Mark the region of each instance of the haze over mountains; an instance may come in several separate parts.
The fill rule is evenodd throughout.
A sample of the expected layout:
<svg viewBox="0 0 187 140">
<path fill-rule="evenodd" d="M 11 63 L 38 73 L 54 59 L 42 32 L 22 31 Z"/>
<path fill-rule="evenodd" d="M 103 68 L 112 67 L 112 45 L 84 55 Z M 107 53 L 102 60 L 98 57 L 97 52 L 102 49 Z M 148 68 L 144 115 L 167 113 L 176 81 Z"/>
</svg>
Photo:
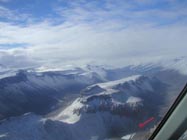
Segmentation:
<svg viewBox="0 0 187 140">
<path fill-rule="evenodd" d="M 0 117 L 1 121 L 0 128 L 0 139 L 5 140 L 90 140 L 94 139 L 99 140 L 109 139 L 115 137 L 119 139 L 124 136 L 133 133 L 138 133 L 144 131 L 148 131 L 157 124 L 185 84 L 187 79 L 187 75 L 185 75 L 184 70 L 178 71 L 184 63 L 183 59 L 172 61 L 165 66 L 156 64 L 137 65 L 133 65 L 117 68 L 93 65 L 88 65 L 83 68 L 78 68 L 63 70 L 48 70 L 42 71 L 27 69 L 17 71 L 13 74 L 0 79 Z M 145 127 L 141 129 L 137 126 L 142 122 L 153 116 L 155 119 Z M 1 68 L 2 74 L 11 73 L 11 72 Z M 173 69 L 177 66 L 177 69 Z"/>
</svg>

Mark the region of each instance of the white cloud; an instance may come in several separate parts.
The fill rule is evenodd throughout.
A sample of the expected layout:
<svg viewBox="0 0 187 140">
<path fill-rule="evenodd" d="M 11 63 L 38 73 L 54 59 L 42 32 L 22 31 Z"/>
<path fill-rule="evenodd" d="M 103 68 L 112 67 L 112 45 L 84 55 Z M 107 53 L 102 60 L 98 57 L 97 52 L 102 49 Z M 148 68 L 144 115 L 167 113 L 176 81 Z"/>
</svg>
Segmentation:
<svg viewBox="0 0 187 140">
<path fill-rule="evenodd" d="M 124 25 L 129 26 L 132 24 L 146 22 L 150 23 L 153 25 L 157 25 L 164 20 L 174 22 L 181 21 L 183 17 L 184 18 L 186 19 L 186 5 L 187 3 L 168 0 L 159 0 L 155 1 L 143 0 L 132 0 L 128 1 L 128 0 L 124 1 L 118 0 L 114 1 L 108 0 L 103 1 L 102 7 L 97 5 L 101 5 L 99 1 L 90 1 L 90 2 L 82 0 L 83 1 L 65 1 L 68 6 L 67 7 L 59 6 L 55 8 L 56 12 L 64 18 L 69 21 L 75 23 L 86 22 L 90 22 L 90 24 L 97 24 L 103 22 L 114 20 L 114 21 L 119 22 Z M 165 6 L 160 5 L 165 3 Z M 180 17 L 180 21 L 178 19 Z"/>
<path fill-rule="evenodd" d="M 2 6 L 0 6 L 0 17 L 8 16 L 8 17 L 12 16 L 12 12 L 8 9 Z"/>
<path fill-rule="evenodd" d="M 17 69 L 28 68 L 32 68 L 38 66 L 39 66 L 38 62 L 32 60 L 32 58 L 28 55 L 26 50 L 20 49 L 15 49 L 10 50 L 6 50 L 6 51 L 1 50 L 0 53 L 0 64 L 7 68 Z"/>
<path fill-rule="evenodd" d="M 185 16 L 185 9 L 164 11 L 158 9 L 156 10 L 129 11 L 129 8 L 133 8 L 131 4 L 124 5 L 120 3 L 115 4 L 120 7 L 117 10 L 113 4 L 109 1 L 107 1 L 106 6 L 107 10 L 96 8 L 93 3 L 89 3 L 83 6 L 75 2 L 69 6 L 73 9 L 65 8 L 66 9 L 59 8 L 55 10 L 66 20 L 62 24 L 54 25 L 55 21 L 47 20 L 39 23 L 23 25 L 13 24 L 2 22 L 0 24 L 0 44 L 28 44 L 27 48 L 1 49 L 0 58 L 0 64 L 5 64 L 14 67 L 25 67 L 41 65 L 50 65 L 81 64 L 94 61 L 97 63 L 124 65 L 131 62 L 146 61 L 146 62 L 160 60 L 160 59 L 186 55 L 185 53 L 187 41 L 187 30 L 183 20 L 177 22 L 166 26 L 155 26 L 159 23 L 146 18 L 154 15 L 160 18 L 174 19 L 180 16 Z M 124 15 L 122 19 L 116 17 Z"/>
<path fill-rule="evenodd" d="M 10 22 L 17 21 L 23 21 L 28 20 L 28 22 L 33 20 L 31 17 L 31 15 L 26 13 L 20 13 L 19 11 L 15 10 L 10 10 L 10 9 L 0 5 L 0 18 L 1 18 L 5 20 L 9 20 Z M 10 2 L 7 0 L 0 0 L 0 2 Z"/>
<path fill-rule="evenodd" d="M 102 27 L 99 28 L 82 25 L 72 26 L 66 26 L 62 25 L 54 26 L 46 23 L 38 25 L 33 25 L 26 27 L 21 27 L 10 25 L 4 25 L 0 32 L 4 32 L 5 39 L 0 39 L 0 43 L 26 43 L 31 45 L 27 48 L 19 50 L 18 53 L 15 48 L 10 55 L 16 55 L 21 53 L 25 54 L 21 57 L 28 57 L 33 60 L 37 61 L 44 64 L 51 63 L 51 64 L 56 63 L 62 64 L 67 63 L 74 63 L 83 61 L 98 61 L 107 63 L 110 59 L 110 62 L 116 63 L 119 61 L 132 59 L 131 60 L 142 58 L 148 58 L 150 59 L 159 58 L 162 56 L 168 57 L 180 55 L 185 55 L 184 50 L 186 50 L 187 38 L 185 35 L 187 33 L 187 29 L 185 27 L 177 26 L 163 27 L 157 28 L 137 27 L 136 29 L 132 28 L 129 28 L 118 31 L 109 30 L 102 30 Z"/>
</svg>

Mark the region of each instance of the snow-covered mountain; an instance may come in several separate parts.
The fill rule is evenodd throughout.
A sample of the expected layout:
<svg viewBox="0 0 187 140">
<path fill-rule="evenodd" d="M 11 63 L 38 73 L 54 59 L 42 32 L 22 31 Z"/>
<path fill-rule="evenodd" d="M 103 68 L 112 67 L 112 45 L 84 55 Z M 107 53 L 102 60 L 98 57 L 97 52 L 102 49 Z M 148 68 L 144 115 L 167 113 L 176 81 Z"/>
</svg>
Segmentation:
<svg viewBox="0 0 187 140">
<path fill-rule="evenodd" d="M 80 71 L 79 68 L 76 72 L 71 70 L 69 71 L 37 72 L 19 71 L 15 76 L 7 77 L 0 80 L 0 114 L 1 114 L 0 118 L 5 118 L 9 116 L 22 114 L 28 112 L 33 112 L 41 114 L 49 111 L 52 106 L 59 102 L 65 95 L 70 94 L 79 94 L 80 90 L 81 90 L 87 86 L 100 82 L 103 82 L 103 77 L 100 77 L 96 72 L 90 72 L 89 75 L 84 71 Z"/>
<path fill-rule="evenodd" d="M 166 89 L 165 84 L 155 78 L 149 78 L 144 76 L 136 75 L 118 80 L 100 83 L 89 86 L 82 90 L 82 95 L 75 100 L 75 101 L 60 112 L 59 113 L 44 119 L 41 117 L 37 117 L 37 115 L 28 115 L 3 121 L 0 127 L 0 131 L 3 140 L 11 139 L 13 140 L 20 139 L 29 140 L 34 137 L 39 140 L 44 138 L 54 140 L 90 140 L 94 137 L 96 137 L 99 139 L 103 139 L 110 135 L 114 135 L 127 134 L 134 131 L 138 131 L 138 123 L 142 121 L 151 116 L 157 116 L 158 112 L 159 104 L 161 105 L 160 98 L 165 98 L 164 93 Z M 28 128 L 21 131 L 22 133 L 19 132 L 17 128 L 23 126 L 21 125 L 28 126 Z M 28 137 L 30 131 L 36 127 L 36 129 L 34 132 L 35 136 Z M 95 86 L 101 89 L 94 93 L 90 94 L 90 91 L 95 90 Z M 7 130 L 10 133 L 6 134 Z M 13 125 L 15 127 L 9 127 Z M 39 131 L 35 133 L 36 130 Z M 24 135 L 23 137 L 19 135 Z"/>
<path fill-rule="evenodd" d="M 52 119 L 64 122 L 73 125 L 84 124 L 86 120 L 88 124 L 92 123 L 92 117 L 97 118 L 101 128 L 105 128 L 105 132 L 110 132 L 110 134 L 115 134 L 125 133 L 137 130 L 138 126 L 138 123 L 152 116 L 156 116 L 158 120 L 159 108 L 163 103 L 167 86 L 156 78 L 148 78 L 144 76 L 135 75 L 135 76 L 130 77 L 110 82 L 101 83 L 91 86 L 87 87 L 84 91 L 83 95 L 75 100 L 71 105 L 66 108 Z M 95 90 L 95 86 L 99 86 L 102 90 L 90 95 L 90 92 L 92 89 Z M 87 91 L 89 92 L 87 95 Z M 129 126 L 128 128 L 125 126 Z M 89 126 L 86 127 L 89 128 Z"/>
<path fill-rule="evenodd" d="M 82 68 L 67 69 L 65 70 L 58 69 L 47 70 L 35 69 L 21 70 L 10 76 L 4 77 L 0 79 L 0 135 L 0 139 L 5 140 L 29 140 L 33 139 L 40 140 L 93 140 L 91 139 L 103 140 L 110 137 L 117 136 L 121 137 L 141 130 L 138 126 L 139 123 L 144 121 L 150 117 L 154 117 L 156 119 L 143 130 L 148 129 L 158 122 L 163 114 L 161 112 L 163 108 L 167 108 L 183 87 L 187 80 L 187 77 L 184 72 L 179 71 L 173 67 L 181 64 L 181 59 L 176 61 L 174 61 L 166 66 L 156 64 L 136 65 L 132 65 L 119 68 L 115 68 L 100 66 L 88 65 Z M 20 130 L 23 126 L 27 126 L 27 128 Z M 25 115 L 23 115 L 28 112 L 34 112 Z"/>
<path fill-rule="evenodd" d="M 153 102 L 161 98 L 165 98 L 164 93 L 166 88 L 162 82 L 155 78 L 150 79 L 144 76 L 136 75 L 130 77 L 119 80 L 95 84 L 84 89 L 81 96 L 76 99 L 72 104 L 68 106 L 59 113 L 54 116 L 44 119 L 35 115 L 27 115 L 22 117 L 10 119 L 9 121 L 4 121 L 0 127 L 0 133 L 5 135 L 1 135 L 4 140 L 6 140 L 9 138 L 16 140 L 16 138 L 27 140 L 30 140 L 30 138 L 25 138 L 29 135 L 29 131 L 36 127 L 36 129 L 34 132 L 36 139 L 41 139 L 44 137 L 50 138 L 54 140 L 62 139 L 67 140 L 91 140 L 95 135 L 99 139 L 103 139 L 110 135 L 118 135 L 122 133 L 124 134 L 137 130 L 139 122 L 153 115 L 157 116 L 159 105 L 158 107 L 159 102 L 157 104 L 153 104 Z M 22 125 L 28 126 L 28 128 L 22 131 L 23 137 L 19 137 L 20 132 L 15 128 L 23 126 Z M 95 90 L 95 86 L 101 87 L 102 91 L 99 91 L 92 94 L 87 94 L 87 91 Z M 7 130 L 9 133 L 6 137 Z M 11 136 L 16 136 L 15 139 Z M 29 125 L 33 124 L 35 125 L 30 126 Z M 9 127 L 13 125 L 15 127 Z M 35 132 L 36 130 L 41 132 Z M 32 134 L 31 138 L 34 137 Z M 158 94 L 162 92 L 162 94 Z"/>
</svg>

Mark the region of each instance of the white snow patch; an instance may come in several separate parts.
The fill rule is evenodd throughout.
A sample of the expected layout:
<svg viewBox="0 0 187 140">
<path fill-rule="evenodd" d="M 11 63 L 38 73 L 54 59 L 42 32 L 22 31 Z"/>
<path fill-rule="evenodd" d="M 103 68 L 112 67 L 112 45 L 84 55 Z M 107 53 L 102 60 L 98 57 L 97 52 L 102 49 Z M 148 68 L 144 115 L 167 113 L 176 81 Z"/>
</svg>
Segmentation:
<svg viewBox="0 0 187 140">
<path fill-rule="evenodd" d="M 7 77 L 11 77 L 16 75 L 16 72 L 6 72 L 8 73 L 0 74 L 0 79 L 6 78 Z"/>
<path fill-rule="evenodd" d="M 35 72 L 43 72 L 56 71 L 61 71 L 70 70 L 74 70 L 74 67 L 70 65 L 64 65 L 66 66 L 61 67 L 63 66 L 57 66 L 59 67 L 53 66 L 41 66 L 35 69 Z"/>
<path fill-rule="evenodd" d="M 126 102 L 127 103 L 131 103 L 129 104 L 134 103 L 142 102 L 142 99 L 138 97 L 130 96 Z"/>
<path fill-rule="evenodd" d="M 54 118 L 54 120 L 58 120 L 66 123 L 73 124 L 79 121 L 81 116 L 82 115 L 79 115 L 75 113 L 74 114 L 74 110 L 79 109 L 83 107 L 83 105 L 80 101 L 80 98 L 79 98 L 75 100 L 71 105 L 66 108 L 58 115 L 56 115 L 58 116 Z"/>
<path fill-rule="evenodd" d="M 89 77 L 87 78 L 92 78 L 93 74 L 92 72 L 85 72 L 78 75 Z"/>
<path fill-rule="evenodd" d="M 104 77 L 106 76 L 106 73 L 104 69 L 105 66 L 91 65 L 86 65 L 86 67 L 84 68 L 86 71 L 90 71 L 95 72 Z"/>
<path fill-rule="evenodd" d="M 4 133 L 6 134 L 0 134 L 0 138 L 6 137 L 8 133 Z"/>
<path fill-rule="evenodd" d="M 129 134 L 127 135 L 122 137 L 121 139 L 125 140 L 129 140 L 133 138 L 135 134 L 136 133 L 131 133 L 133 134 Z"/>
<path fill-rule="evenodd" d="M 142 103 L 143 100 L 142 99 L 138 97 L 131 96 L 127 99 L 126 103 L 130 105 L 130 106 L 134 108 L 135 107 L 139 106 L 143 106 L 143 101 Z"/>
<path fill-rule="evenodd" d="M 88 90 L 95 86 L 99 86 L 101 88 L 106 90 L 97 94 L 98 95 L 100 95 L 105 94 L 110 95 L 115 93 L 119 91 L 115 89 L 112 88 L 115 86 L 120 84 L 124 84 L 126 82 L 135 81 L 142 75 L 135 75 L 133 76 L 132 76 L 118 80 L 107 82 L 95 84 L 91 86 L 87 87 Z"/>
<path fill-rule="evenodd" d="M 132 76 L 118 80 L 108 82 L 96 84 L 97 85 L 101 87 L 101 88 L 108 89 L 109 88 L 110 89 L 114 86 L 120 84 L 122 84 L 129 81 L 134 81 L 138 79 L 141 75 L 136 75 Z"/>
</svg>

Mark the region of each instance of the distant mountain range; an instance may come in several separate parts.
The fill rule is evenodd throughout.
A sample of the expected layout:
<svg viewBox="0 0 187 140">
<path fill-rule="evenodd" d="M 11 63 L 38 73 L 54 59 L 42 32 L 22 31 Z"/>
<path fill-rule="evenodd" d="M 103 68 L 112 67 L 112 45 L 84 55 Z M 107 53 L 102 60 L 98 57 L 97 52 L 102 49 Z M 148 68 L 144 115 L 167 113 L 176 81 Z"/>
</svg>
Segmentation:
<svg viewBox="0 0 187 140">
<path fill-rule="evenodd" d="M 40 71 L 32 69 L 17 70 L 7 76 L 3 76 L 0 80 L 0 139 L 5 140 L 80 140 L 90 140 L 94 139 L 99 140 L 103 140 L 112 137 L 121 137 L 128 134 L 149 129 L 159 122 L 164 113 L 161 111 L 167 111 L 162 108 L 168 108 L 183 87 L 187 80 L 187 76 L 184 72 L 184 68 L 182 71 L 178 71 L 179 67 L 185 68 L 182 65 L 183 59 L 179 59 L 166 64 L 166 66 L 156 64 L 136 65 L 117 68 L 107 67 L 103 66 L 89 65 L 85 67 L 65 70 L 50 70 Z M 155 117 L 154 121 L 141 130 L 138 126 L 139 123 L 144 121 L 150 117 Z M 1 74 L 5 75 L 11 71 L 1 67 Z"/>
</svg>

